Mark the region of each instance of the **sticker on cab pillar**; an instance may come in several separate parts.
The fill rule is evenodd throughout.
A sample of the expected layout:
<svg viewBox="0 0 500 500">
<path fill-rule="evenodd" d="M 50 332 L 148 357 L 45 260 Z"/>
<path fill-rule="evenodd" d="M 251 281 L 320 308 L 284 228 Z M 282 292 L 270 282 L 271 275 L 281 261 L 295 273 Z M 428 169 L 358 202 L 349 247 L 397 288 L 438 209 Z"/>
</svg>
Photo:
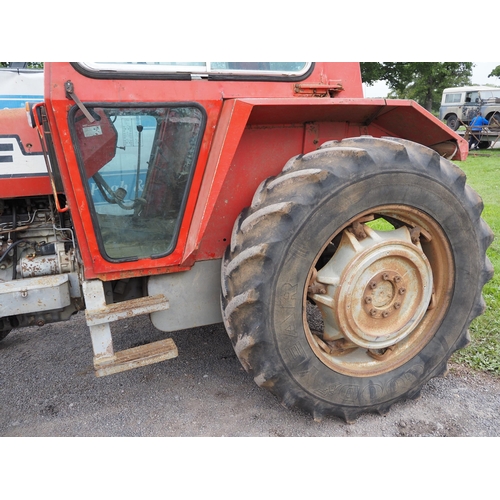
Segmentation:
<svg viewBox="0 0 500 500">
<path fill-rule="evenodd" d="M 96 126 L 83 127 L 83 133 L 86 138 L 91 137 L 102 135 L 102 131 L 101 126 L 98 125 Z"/>
</svg>

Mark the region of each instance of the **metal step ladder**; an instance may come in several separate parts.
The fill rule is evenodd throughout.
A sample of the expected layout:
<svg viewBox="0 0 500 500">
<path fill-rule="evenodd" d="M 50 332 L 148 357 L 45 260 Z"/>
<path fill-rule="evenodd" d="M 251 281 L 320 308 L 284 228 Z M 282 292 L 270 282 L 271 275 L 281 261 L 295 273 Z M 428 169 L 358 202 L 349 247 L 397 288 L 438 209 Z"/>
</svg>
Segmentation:
<svg viewBox="0 0 500 500">
<path fill-rule="evenodd" d="M 114 304 L 106 305 L 103 283 L 99 280 L 83 281 L 83 289 L 86 305 L 85 315 L 87 324 L 90 330 L 94 354 L 94 367 L 98 377 L 116 373 L 174 358 L 178 356 L 177 347 L 171 338 L 120 351 L 114 352 L 110 326 L 111 322 L 136 316 L 169 309 L 168 299 L 162 294 L 134 299 Z"/>
</svg>

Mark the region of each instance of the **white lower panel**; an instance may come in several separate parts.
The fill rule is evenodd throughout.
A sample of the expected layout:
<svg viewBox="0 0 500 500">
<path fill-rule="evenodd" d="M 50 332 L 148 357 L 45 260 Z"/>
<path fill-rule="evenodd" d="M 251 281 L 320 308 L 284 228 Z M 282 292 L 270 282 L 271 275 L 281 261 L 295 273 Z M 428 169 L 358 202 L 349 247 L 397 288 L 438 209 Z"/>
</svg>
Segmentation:
<svg viewBox="0 0 500 500">
<path fill-rule="evenodd" d="M 164 294 L 169 302 L 169 309 L 163 311 L 155 312 L 150 315 L 153 325 L 159 330 L 169 332 L 222 322 L 220 304 L 221 260 L 213 260 L 197 262 L 190 271 L 151 277 L 148 282 L 148 295 Z"/>
</svg>

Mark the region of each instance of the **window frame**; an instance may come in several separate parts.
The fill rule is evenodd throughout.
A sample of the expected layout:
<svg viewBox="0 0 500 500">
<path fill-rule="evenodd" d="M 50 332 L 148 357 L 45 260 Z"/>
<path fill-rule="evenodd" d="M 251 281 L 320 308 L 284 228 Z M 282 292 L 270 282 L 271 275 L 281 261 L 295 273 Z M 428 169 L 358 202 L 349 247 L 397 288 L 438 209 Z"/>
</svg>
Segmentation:
<svg viewBox="0 0 500 500">
<path fill-rule="evenodd" d="M 210 62 L 206 62 L 204 66 L 177 66 L 175 71 L 170 70 L 175 67 L 152 63 L 140 64 L 130 64 L 86 62 L 72 62 L 71 64 L 76 71 L 87 77 L 95 79 L 103 79 L 146 80 L 150 79 L 157 80 L 191 80 L 264 81 L 288 81 L 293 82 L 305 80 L 312 72 L 315 64 L 307 61 L 301 71 L 292 71 L 246 70 L 224 69 L 213 69 Z"/>
<path fill-rule="evenodd" d="M 457 92 L 451 92 L 445 94 L 445 104 L 457 104 L 461 102 L 463 93 Z M 456 96 L 458 96 L 458 100 L 456 100 Z M 447 99 L 450 98 L 450 100 Z M 452 99 L 453 97 L 453 101 Z"/>
<path fill-rule="evenodd" d="M 165 258 L 174 252 L 178 243 L 181 228 L 186 212 L 186 207 L 191 191 L 191 187 L 200 154 L 201 146 L 206 129 L 207 115 L 206 109 L 197 102 L 183 101 L 179 102 L 85 102 L 86 109 L 99 108 L 126 108 L 130 109 L 141 108 L 178 108 L 182 107 L 197 108 L 201 114 L 200 126 L 189 174 L 179 210 L 172 238 L 165 252 L 146 256 L 134 256 L 117 258 L 109 256 L 106 251 L 96 210 L 88 180 L 86 176 L 85 166 L 81 152 L 74 123 L 75 114 L 81 109 L 77 106 L 72 106 L 67 115 L 67 120 L 74 151 L 77 161 L 79 177 L 82 184 L 94 233 L 101 257 L 109 263 L 136 262 L 142 260 Z"/>
</svg>

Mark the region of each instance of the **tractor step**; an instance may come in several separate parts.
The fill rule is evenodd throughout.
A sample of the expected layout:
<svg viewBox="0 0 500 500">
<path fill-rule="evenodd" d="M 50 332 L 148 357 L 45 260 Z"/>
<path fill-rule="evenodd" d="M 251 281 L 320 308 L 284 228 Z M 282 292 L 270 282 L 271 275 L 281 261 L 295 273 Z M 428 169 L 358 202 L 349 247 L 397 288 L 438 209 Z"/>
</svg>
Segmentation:
<svg viewBox="0 0 500 500">
<path fill-rule="evenodd" d="M 94 366 L 98 377 L 109 375 L 170 359 L 177 357 L 178 353 L 177 347 L 172 338 L 166 339 L 117 352 L 110 356 L 94 356 Z"/>
<path fill-rule="evenodd" d="M 101 305 L 101 307 L 95 310 L 87 309 L 85 313 L 88 327 L 107 323 L 140 315 L 149 314 L 153 312 L 161 311 L 169 308 L 169 302 L 163 294 L 159 294 L 154 296 L 150 296 L 129 300 L 124 302 L 107 305 Z"/>
<path fill-rule="evenodd" d="M 139 315 L 143 315 L 164 310 L 169 308 L 169 300 L 162 294 L 153 295 L 111 304 L 106 304 L 103 283 L 99 280 L 83 281 L 83 289 L 86 305 L 85 318 L 90 331 L 94 354 L 94 367 L 99 377 L 116 373 L 174 358 L 178 356 L 177 347 L 172 339 L 167 339 L 116 352 L 114 350 L 110 323 Z"/>
</svg>

